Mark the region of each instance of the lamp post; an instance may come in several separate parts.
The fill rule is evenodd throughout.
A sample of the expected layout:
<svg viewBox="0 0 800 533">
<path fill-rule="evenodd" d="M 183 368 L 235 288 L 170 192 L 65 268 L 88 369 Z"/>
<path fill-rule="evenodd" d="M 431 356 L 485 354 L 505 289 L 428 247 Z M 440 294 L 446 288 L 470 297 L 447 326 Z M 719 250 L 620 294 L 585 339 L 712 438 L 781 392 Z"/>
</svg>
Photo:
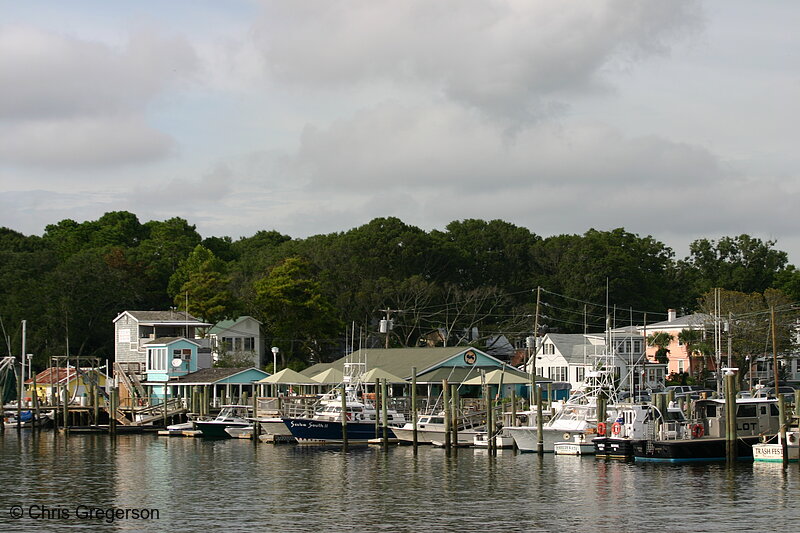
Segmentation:
<svg viewBox="0 0 800 533">
<path fill-rule="evenodd" d="M 277 372 L 277 355 L 279 351 L 279 348 L 275 346 L 274 345 L 271 349 L 271 350 L 273 354 L 273 374 Z"/>
</svg>

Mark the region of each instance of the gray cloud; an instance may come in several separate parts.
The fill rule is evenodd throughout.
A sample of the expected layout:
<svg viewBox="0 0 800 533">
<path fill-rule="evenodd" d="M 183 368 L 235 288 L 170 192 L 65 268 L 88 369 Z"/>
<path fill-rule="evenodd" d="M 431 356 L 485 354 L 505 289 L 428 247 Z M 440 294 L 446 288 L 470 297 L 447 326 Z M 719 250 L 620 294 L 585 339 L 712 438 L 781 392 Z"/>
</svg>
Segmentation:
<svg viewBox="0 0 800 533">
<path fill-rule="evenodd" d="M 148 31 L 135 32 L 125 45 L 118 48 L 102 43 L 49 33 L 26 27 L 0 26 L 0 84 L 3 88 L 3 97 L 0 101 L 0 152 L 5 162 L 17 165 L 72 167 L 104 166 L 156 160 L 167 156 L 173 149 L 173 141 L 148 123 L 146 116 L 149 107 L 170 85 L 194 70 L 196 61 L 191 47 L 183 40 L 163 37 Z"/>
<path fill-rule="evenodd" d="M 256 34 L 274 76 L 282 81 L 319 88 L 388 80 L 398 84 L 420 84 L 466 106 L 512 122 L 525 122 L 552 111 L 553 101 L 562 101 L 563 92 L 593 91 L 604 86 L 602 69 L 668 51 L 673 39 L 700 26 L 701 18 L 696 3 L 685 0 L 665 2 L 644 2 L 629 0 L 604 0 L 557 2 L 534 1 L 526 2 L 452 0 L 439 2 L 420 0 L 403 2 L 355 1 L 345 6 L 328 2 L 268 2 Z"/>
</svg>

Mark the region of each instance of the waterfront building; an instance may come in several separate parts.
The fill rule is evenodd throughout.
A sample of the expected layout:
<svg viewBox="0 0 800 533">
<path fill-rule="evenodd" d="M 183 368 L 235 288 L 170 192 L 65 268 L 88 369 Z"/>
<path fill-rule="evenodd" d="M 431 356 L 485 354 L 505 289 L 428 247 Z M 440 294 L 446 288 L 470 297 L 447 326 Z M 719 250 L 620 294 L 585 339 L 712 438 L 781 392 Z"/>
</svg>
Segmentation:
<svg viewBox="0 0 800 533">
<path fill-rule="evenodd" d="M 228 354 L 234 356 L 238 359 L 252 361 L 252 366 L 259 367 L 264 365 L 265 344 L 261 334 L 261 322 L 250 316 L 241 316 L 235 319 L 220 321 L 208 330 L 207 336 L 212 352 L 213 361 L 217 361 Z"/>
</svg>

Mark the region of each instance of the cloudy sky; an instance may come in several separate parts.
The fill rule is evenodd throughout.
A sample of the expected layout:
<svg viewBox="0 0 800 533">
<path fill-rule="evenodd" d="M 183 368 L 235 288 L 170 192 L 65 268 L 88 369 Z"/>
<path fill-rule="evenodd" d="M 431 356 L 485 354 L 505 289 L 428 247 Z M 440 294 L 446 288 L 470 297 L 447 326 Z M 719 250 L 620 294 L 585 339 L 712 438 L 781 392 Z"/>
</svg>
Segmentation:
<svg viewBox="0 0 800 533">
<path fill-rule="evenodd" d="M 775 240 L 800 265 L 798 139 L 796 131 L 800 116 L 800 5 L 797 1 L 571 0 L 369 0 L 331 1 L 190 0 L 117 2 L 79 0 L 26 2 L 0 0 L 0 226 L 40 235 L 46 225 L 63 219 L 92 220 L 111 210 L 132 210 L 142 221 L 184 216 L 205 236 L 248 236 L 261 229 L 274 229 L 295 237 L 346 230 L 380 216 L 393 216 L 430 231 L 463 218 L 504 219 L 543 236 L 619 227 L 666 242 L 682 258 L 692 240 L 742 234 Z"/>
</svg>

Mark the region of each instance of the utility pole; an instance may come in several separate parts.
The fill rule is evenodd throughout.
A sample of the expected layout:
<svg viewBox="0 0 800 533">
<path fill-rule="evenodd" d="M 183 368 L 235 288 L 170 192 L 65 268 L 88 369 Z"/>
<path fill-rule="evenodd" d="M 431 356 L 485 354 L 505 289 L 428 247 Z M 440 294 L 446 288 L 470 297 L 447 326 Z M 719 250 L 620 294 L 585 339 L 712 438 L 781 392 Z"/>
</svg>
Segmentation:
<svg viewBox="0 0 800 533">
<path fill-rule="evenodd" d="M 771 328 L 772 343 L 773 355 L 773 363 L 774 385 L 775 396 L 778 397 L 779 389 L 779 377 L 778 362 L 777 351 L 775 311 L 774 306 L 770 306 Z"/>
<path fill-rule="evenodd" d="M 388 349 L 389 347 L 389 336 L 390 332 L 393 328 L 393 324 L 391 318 L 391 313 L 398 313 L 403 312 L 403 310 L 395 309 L 388 309 L 381 309 L 385 314 L 385 318 L 380 321 L 380 333 L 385 334 L 385 348 Z"/>
</svg>

